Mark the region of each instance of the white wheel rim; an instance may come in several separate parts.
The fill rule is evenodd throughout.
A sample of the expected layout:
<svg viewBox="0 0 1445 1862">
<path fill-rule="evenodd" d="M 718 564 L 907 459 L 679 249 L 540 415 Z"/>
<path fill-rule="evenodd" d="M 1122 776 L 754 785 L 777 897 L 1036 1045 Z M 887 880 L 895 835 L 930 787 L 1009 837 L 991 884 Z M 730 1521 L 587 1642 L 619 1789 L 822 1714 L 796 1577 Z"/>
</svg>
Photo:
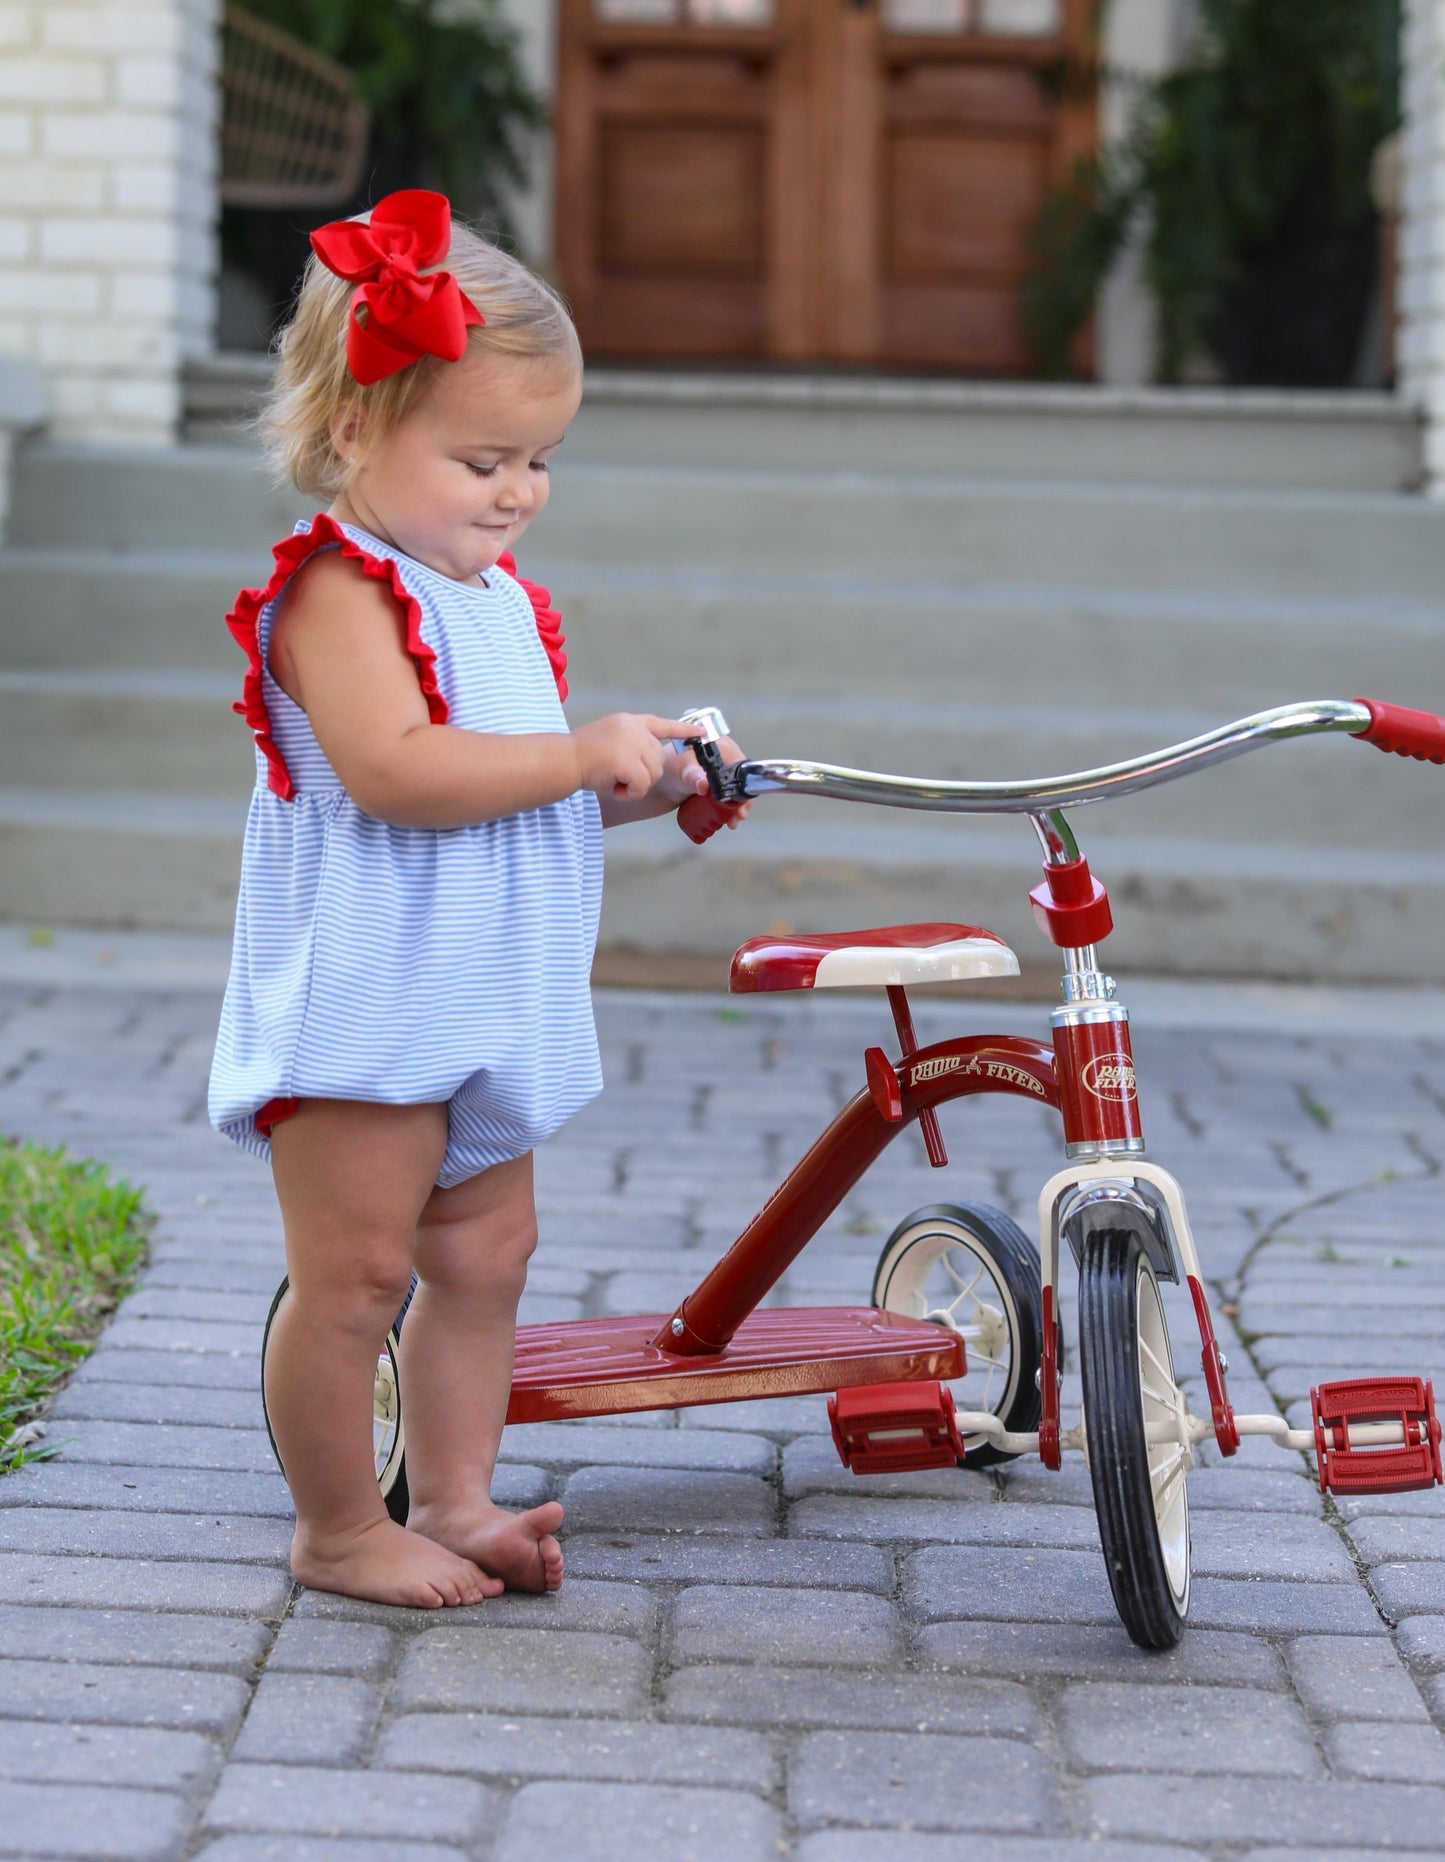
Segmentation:
<svg viewBox="0 0 1445 1862">
<path fill-rule="evenodd" d="M 901 1236 L 894 1261 L 887 1274 L 880 1303 L 887 1311 L 944 1325 L 964 1339 L 967 1375 L 949 1383 L 957 1409 L 1003 1415 L 1010 1409 L 1018 1389 L 1019 1367 L 1014 1343 L 1019 1335 L 1019 1315 L 1008 1288 L 981 1252 L 982 1244 L 961 1227 L 932 1224 Z M 984 1436 L 963 1436 L 967 1449 L 982 1445 Z"/>
<path fill-rule="evenodd" d="M 399 1385 L 397 1379 L 397 1365 L 390 1338 L 378 1358 L 373 1397 L 373 1441 L 374 1461 L 378 1482 L 384 1496 L 395 1482 L 395 1472 L 403 1444 Z"/>
<path fill-rule="evenodd" d="M 1187 1438 L 1180 1432 L 1184 1406 L 1173 1372 L 1168 1333 L 1155 1275 L 1141 1255 L 1137 1269 L 1137 1359 L 1149 1478 L 1160 1547 L 1171 1592 L 1182 1611 L 1188 1594 L 1190 1574 L 1190 1545 L 1186 1478 L 1191 1459 Z"/>
</svg>

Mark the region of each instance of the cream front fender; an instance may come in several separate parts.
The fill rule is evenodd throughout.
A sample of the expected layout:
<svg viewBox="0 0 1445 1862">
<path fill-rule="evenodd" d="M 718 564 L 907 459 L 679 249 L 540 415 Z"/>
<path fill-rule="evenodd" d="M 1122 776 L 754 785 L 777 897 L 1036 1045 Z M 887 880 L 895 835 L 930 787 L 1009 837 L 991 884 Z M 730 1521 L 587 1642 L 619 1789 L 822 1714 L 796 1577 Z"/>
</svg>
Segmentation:
<svg viewBox="0 0 1445 1862">
<path fill-rule="evenodd" d="M 1154 1261 L 1161 1278 L 1199 1280 L 1199 1264 L 1181 1188 L 1169 1172 L 1143 1160 L 1113 1158 L 1091 1163 L 1074 1162 L 1048 1180 L 1039 1195 L 1038 1212 L 1042 1284 L 1057 1288 L 1060 1242 L 1071 1217 L 1093 1210 L 1116 1208 L 1142 1218 L 1159 1240 L 1166 1259 Z"/>
</svg>

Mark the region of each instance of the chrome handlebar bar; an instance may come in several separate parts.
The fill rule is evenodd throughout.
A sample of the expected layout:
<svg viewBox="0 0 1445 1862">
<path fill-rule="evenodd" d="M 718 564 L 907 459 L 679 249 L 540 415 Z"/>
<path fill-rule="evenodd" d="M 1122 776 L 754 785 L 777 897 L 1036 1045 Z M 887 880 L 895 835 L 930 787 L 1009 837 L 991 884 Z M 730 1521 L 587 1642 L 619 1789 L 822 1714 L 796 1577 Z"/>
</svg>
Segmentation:
<svg viewBox="0 0 1445 1862">
<path fill-rule="evenodd" d="M 1321 700 L 1293 703 L 1257 713 L 1164 750 L 1093 770 L 1057 777 L 1005 782 L 950 782 L 879 774 L 820 763 L 782 759 L 746 759 L 727 770 L 729 799 L 740 800 L 774 792 L 806 793 L 841 800 L 940 812 L 1048 814 L 1061 808 L 1092 803 L 1144 790 L 1229 760 L 1269 743 L 1324 732 L 1362 733 L 1371 726 L 1371 712 L 1365 704 L 1352 701 Z"/>
</svg>

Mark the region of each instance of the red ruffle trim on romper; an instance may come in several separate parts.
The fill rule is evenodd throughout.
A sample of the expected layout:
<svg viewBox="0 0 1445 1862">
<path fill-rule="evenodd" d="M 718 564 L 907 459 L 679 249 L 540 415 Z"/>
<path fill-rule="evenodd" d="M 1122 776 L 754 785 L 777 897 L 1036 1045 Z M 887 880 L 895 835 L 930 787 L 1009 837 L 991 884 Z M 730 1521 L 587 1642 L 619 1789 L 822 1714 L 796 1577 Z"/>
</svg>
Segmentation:
<svg viewBox="0 0 1445 1862">
<path fill-rule="evenodd" d="M 515 579 L 526 594 L 532 606 L 538 633 L 549 660 L 560 699 L 565 702 L 568 696 L 568 686 L 566 678 L 567 657 L 564 650 L 565 636 L 561 630 L 561 614 L 551 606 L 551 596 L 549 590 L 519 577 L 514 556 L 507 550 L 498 559 L 497 566 Z"/>
<path fill-rule="evenodd" d="M 248 659 L 242 698 L 232 707 L 249 725 L 268 765 L 268 787 L 286 801 L 294 799 L 296 791 L 286 764 L 272 737 L 270 720 L 265 701 L 259 634 L 260 616 L 302 565 L 321 547 L 338 547 L 343 558 L 359 563 L 364 573 L 388 586 L 405 618 L 405 649 L 413 660 L 431 723 L 446 723 L 449 710 L 436 680 L 434 651 L 421 636 L 421 607 L 404 585 L 394 563 L 363 551 L 328 514 L 317 514 L 309 532 L 297 532 L 273 547 L 275 569 L 265 588 L 240 591 L 226 624 Z"/>
</svg>

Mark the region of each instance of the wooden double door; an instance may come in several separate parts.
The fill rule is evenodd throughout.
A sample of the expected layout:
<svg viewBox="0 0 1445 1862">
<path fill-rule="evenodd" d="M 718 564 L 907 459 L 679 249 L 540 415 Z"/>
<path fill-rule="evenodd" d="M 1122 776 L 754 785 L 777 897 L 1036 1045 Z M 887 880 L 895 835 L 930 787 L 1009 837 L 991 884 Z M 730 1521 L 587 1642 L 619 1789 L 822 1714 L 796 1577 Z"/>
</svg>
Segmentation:
<svg viewBox="0 0 1445 1862">
<path fill-rule="evenodd" d="M 1067 52 L 1085 50 L 1093 0 L 560 0 L 556 218 L 558 263 L 590 354 L 622 358 L 818 361 L 1015 376 L 1028 368 L 1017 291 L 1038 206 L 1072 159 L 1094 145 L 1094 110 L 1049 79 Z"/>
</svg>

